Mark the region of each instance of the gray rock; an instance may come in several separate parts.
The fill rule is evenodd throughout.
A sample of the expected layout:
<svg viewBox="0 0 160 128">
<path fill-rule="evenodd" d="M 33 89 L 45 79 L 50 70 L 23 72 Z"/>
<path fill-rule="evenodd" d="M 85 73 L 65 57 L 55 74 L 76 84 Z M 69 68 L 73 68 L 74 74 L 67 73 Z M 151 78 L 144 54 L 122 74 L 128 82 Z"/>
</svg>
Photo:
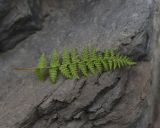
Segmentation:
<svg viewBox="0 0 160 128">
<path fill-rule="evenodd" d="M 8 15 L 6 14 L 10 11 L 11 5 L 11 0 L 0 0 L 0 19 L 4 17 L 6 15 Z"/>
<path fill-rule="evenodd" d="M 32 34 L 36 31 L 42 28 L 42 25 L 41 0 L 33 0 L 35 1 L 29 0 L 12 0 L 14 1 L 9 0 L 3 1 L 5 0 L 1 0 L 0 3 L 0 7 L 2 7 L 0 11 L 0 18 L 2 18 L 0 24 L 0 36 L 1 34 L 0 41 L 0 52 L 3 52 L 7 50 L 12 48 L 22 40 L 23 40 L 27 37 Z"/>
<path fill-rule="evenodd" d="M 19 0 L 7 1 L 0 0 L 1 11 L 0 16 L 1 19 L 0 24 L 0 51 L 4 53 L 0 55 L 0 65 L 1 69 L 0 76 L 0 128 L 67 128 L 139 128 L 147 128 L 151 127 L 154 119 L 153 115 L 154 101 L 154 96 L 152 90 L 156 90 L 158 86 L 153 86 L 152 79 L 154 79 L 152 75 L 153 68 L 152 61 L 154 46 L 158 36 L 154 36 L 158 33 L 159 28 L 154 26 L 157 30 L 153 34 L 151 21 L 155 12 L 152 0 L 75 0 L 48 0 L 44 1 L 38 0 Z M 137 65 L 133 67 L 126 67 L 122 69 L 111 72 L 105 72 L 96 76 L 83 77 L 79 80 L 67 80 L 58 75 L 57 83 L 53 85 L 50 81 L 40 82 L 33 72 L 17 71 L 13 68 L 20 67 L 32 67 L 36 66 L 40 53 L 45 52 L 48 57 L 54 47 L 61 53 L 64 47 L 69 49 L 76 47 L 80 52 L 86 45 L 95 46 L 98 51 L 102 51 L 106 48 L 118 49 L 123 53 L 137 60 Z M 14 47 L 14 49 L 4 52 L 4 51 Z M 43 20 L 47 14 L 49 15 Z"/>
</svg>

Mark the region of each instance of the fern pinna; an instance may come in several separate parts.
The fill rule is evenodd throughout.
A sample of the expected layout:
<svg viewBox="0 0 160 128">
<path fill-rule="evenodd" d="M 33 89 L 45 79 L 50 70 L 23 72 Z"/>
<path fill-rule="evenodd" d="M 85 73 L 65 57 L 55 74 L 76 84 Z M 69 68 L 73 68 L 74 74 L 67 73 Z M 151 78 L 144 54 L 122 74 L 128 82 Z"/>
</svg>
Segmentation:
<svg viewBox="0 0 160 128">
<path fill-rule="evenodd" d="M 78 54 L 78 52 L 76 48 L 72 49 L 70 53 L 67 49 L 65 49 L 63 50 L 62 55 L 60 60 L 58 54 L 57 50 L 53 50 L 49 65 L 47 65 L 47 60 L 44 53 L 40 56 L 39 60 L 38 65 L 35 69 L 35 72 L 39 79 L 43 81 L 46 79 L 46 72 L 47 70 L 51 81 L 54 83 L 56 82 L 58 73 L 60 72 L 63 76 L 69 79 L 75 78 L 79 79 L 80 74 L 81 74 L 87 77 L 90 74 L 88 73 L 93 73 L 91 74 L 95 75 L 104 71 L 111 71 L 128 65 L 128 66 L 136 64 L 133 60 L 128 57 L 124 55 L 122 55 L 117 52 L 113 50 L 105 49 L 103 53 L 98 53 L 96 50 L 96 48 L 88 49 L 90 48 L 86 47 L 82 50 L 82 54 Z"/>
<path fill-rule="evenodd" d="M 52 82 L 55 83 L 57 78 L 58 71 L 59 65 L 60 64 L 59 61 L 58 54 L 57 50 L 53 50 L 50 64 L 49 71 L 49 75 Z"/>
<path fill-rule="evenodd" d="M 47 65 L 47 63 L 46 58 L 44 53 L 43 52 L 41 56 L 40 56 L 38 65 L 36 69 L 35 68 L 35 72 L 39 79 L 43 81 L 45 80 L 45 72 Z"/>
</svg>

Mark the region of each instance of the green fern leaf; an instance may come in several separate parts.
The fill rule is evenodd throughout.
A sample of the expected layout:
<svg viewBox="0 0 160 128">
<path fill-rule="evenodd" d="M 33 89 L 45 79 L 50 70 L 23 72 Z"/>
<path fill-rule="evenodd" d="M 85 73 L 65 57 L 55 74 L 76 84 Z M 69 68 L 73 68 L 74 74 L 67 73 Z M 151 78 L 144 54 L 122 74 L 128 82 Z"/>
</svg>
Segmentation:
<svg viewBox="0 0 160 128">
<path fill-rule="evenodd" d="M 72 48 L 71 55 L 71 62 L 73 63 L 77 63 L 78 64 L 80 60 L 79 59 L 78 53 L 76 48 L 74 48 L 73 50 Z"/>
<path fill-rule="evenodd" d="M 103 68 L 106 72 L 108 69 L 108 64 L 107 64 L 102 56 L 103 55 L 99 55 L 99 58 L 103 67 Z"/>
<path fill-rule="evenodd" d="M 67 66 L 67 65 L 62 64 L 59 69 L 60 69 L 61 72 L 64 77 L 71 79 L 72 77 L 72 76 L 68 67 Z"/>
<path fill-rule="evenodd" d="M 52 82 L 55 83 L 57 78 L 58 73 L 59 69 L 61 73 L 64 77 L 71 79 L 69 78 L 78 78 L 79 80 L 79 74 L 78 76 L 79 70 L 80 70 L 84 76 L 88 76 L 89 72 L 90 72 L 95 75 L 98 73 L 100 73 L 103 71 L 109 71 L 126 66 L 137 64 L 133 60 L 128 57 L 124 55 L 122 55 L 113 50 L 111 50 L 105 49 L 103 54 L 97 53 L 96 48 L 92 48 L 92 50 L 91 50 L 87 47 L 85 47 L 82 51 L 81 55 L 79 56 L 76 48 L 72 49 L 71 53 L 69 53 L 67 49 L 64 49 L 62 53 L 62 59 L 61 63 L 60 63 L 57 50 L 53 50 L 51 59 L 49 67 L 48 67 L 47 66 L 45 54 L 44 53 L 40 56 L 37 68 L 36 68 L 35 72 L 40 80 L 45 80 L 46 73 L 46 69 L 48 68 L 49 70 L 49 76 Z"/>
<path fill-rule="evenodd" d="M 85 62 L 88 62 L 90 56 L 90 52 L 88 47 L 85 47 L 82 52 L 81 60 Z"/>
<path fill-rule="evenodd" d="M 127 66 L 128 65 L 135 65 L 137 63 L 135 62 L 128 57 L 126 56 L 124 56 L 125 65 Z"/>
<path fill-rule="evenodd" d="M 75 49 L 72 49 L 71 54 L 71 61 L 69 65 L 69 69 L 71 73 L 72 77 L 78 78 L 79 80 L 78 72 L 78 68 L 79 58 L 78 54 L 77 49 L 73 48 Z"/>
<path fill-rule="evenodd" d="M 113 50 L 109 50 L 109 62 L 108 60 L 109 66 L 109 70 L 113 70 L 114 68 L 115 66 L 116 68 L 115 64 L 116 66 L 115 60 L 114 62 L 115 58 L 115 55 Z"/>
<path fill-rule="evenodd" d="M 50 64 L 49 73 L 50 80 L 54 83 L 56 82 L 58 71 L 59 63 L 58 54 L 57 50 L 53 50 Z"/>
<path fill-rule="evenodd" d="M 92 74 L 96 75 L 96 70 L 93 62 L 91 61 L 89 61 L 86 63 L 88 68 Z"/>
<path fill-rule="evenodd" d="M 115 70 L 118 66 L 116 58 L 114 58 L 113 61 L 114 64 L 113 69 Z"/>
<path fill-rule="evenodd" d="M 103 57 L 103 63 L 105 63 L 105 70 L 109 71 L 110 70 L 112 69 L 113 64 L 111 59 L 111 56 L 112 56 L 112 51 L 107 49 L 104 50 L 104 57 Z M 104 64 L 103 64 L 104 65 Z"/>
<path fill-rule="evenodd" d="M 137 64 L 137 63 L 132 60 L 128 60 L 127 64 L 131 66 Z"/>
<path fill-rule="evenodd" d="M 104 60 L 108 60 L 110 57 L 110 51 L 107 49 L 105 49 L 104 52 Z"/>
<path fill-rule="evenodd" d="M 112 70 L 113 66 L 113 61 L 111 60 L 108 61 L 109 65 L 109 70 Z"/>
<path fill-rule="evenodd" d="M 114 58 L 115 54 L 113 50 L 111 49 L 109 50 L 109 54 L 110 56 L 108 57 L 113 58 Z"/>
<path fill-rule="evenodd" d="M 97 54 L 96 48 L 94 48 L 91 50 L 90 59 L 92 61 L 97 61 L 97 57 L 98 59 Z"/>
<path fill-rule="evenodd" d="M 53 67 L 49 69 L 49 73 L 50 79 L 54 84 L 56 81 L 58 72 L 58 68 L 57 67 Z"/>
<path fill-rule="evenodd" d="M 91 57 L 91 60 L 94 64 L 96 72 L 98 71 L 99 73 L 102 72 L 102 66 L 100 58 L 100 55 L 97 55 L 97 53 L 96 48 L 93 48 L 91 52 L 90 59 Z"/>
<path fill-rule="evenodd" d="M 55 67 L 55 68 L 59 66 L 60 65 L 58 57 L 58 53 L 57 50 L 53 50 L 50 64 L 50 67 L 53 67 L 51 68 Z"/>
<path fill-rule="evenodd" d="M 78 79 L 79 79 L 78 72 L 78 68 L 76 63 L 71 63 L 69 66 L 69 67 L 72 77 L 74 77 Z"/>
<path fill-rule="evenodd" d="M 62 64 L 65 65 L 69 65 L 70 63 L 70 55 L 67 49 L 64 49 L 62 53 Z"/>
<path fill-rule="evenodd" d="M 44 53 L 43 52 L 39 59 L 38 65 L 35 71 L 36 74 L 40 80 L 44 81 L 46 77 L 46 69 L 47 65 L 46 58 Z"/>
<path fill-rule="evenodd" d="M 88 70 L 86 64 L 83 62 L 79 62 L 78 66 L 81 71 L 83 74 L 83 75 L 87 77 L 88 75 Z"/>
<path fill-rule="evenodd" d="M 123 55 L 121 55 L 117 53 L 114 58 L 114 61 L 116 62 L 113 62 L 117 64 L 116 68 L 120 68 L 124 66 L 137 64 L 128 57 Z"/>
</svg>

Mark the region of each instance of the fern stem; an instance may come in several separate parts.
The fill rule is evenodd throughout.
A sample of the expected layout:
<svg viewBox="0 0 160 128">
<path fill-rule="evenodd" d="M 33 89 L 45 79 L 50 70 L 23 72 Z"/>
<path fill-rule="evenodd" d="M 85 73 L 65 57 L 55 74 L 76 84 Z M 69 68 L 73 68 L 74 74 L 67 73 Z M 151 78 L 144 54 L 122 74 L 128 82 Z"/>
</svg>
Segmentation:
<svg viewBox="0 0 160 128">
<path fill-rule="evenodd" d="M 30 67 L 28 68 L 15 68 L 15 70 L 23 70 L 21 71 L 25 70 L 24 71 L 28 70 L 33 71 L 37 69 L 37 67 Z M 43 69 L 50 69 L 52 67 L 46 67 Z M 42 69 L 42 68 L 41 67 L 41 69 Z"/>
</svg>

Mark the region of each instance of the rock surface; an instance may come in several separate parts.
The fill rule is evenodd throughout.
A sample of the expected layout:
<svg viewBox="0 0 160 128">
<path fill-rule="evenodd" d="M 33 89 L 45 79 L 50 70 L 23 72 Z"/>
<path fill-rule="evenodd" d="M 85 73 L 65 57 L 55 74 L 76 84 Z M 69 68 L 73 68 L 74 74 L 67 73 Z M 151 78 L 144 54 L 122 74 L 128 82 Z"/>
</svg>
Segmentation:
<svg viewBox="0 0 160 128">
<path fill-rule="evenodd" d="M 1 34 L 0 41 L 0 52 L 3 52 L 14 47 L 19 42 L 35 32 L 37 30 L 41 29 L 42 27 L 42 19 L 43 17 L 41 11 L 41 0 L 0 0 L 0 36 Z"/>
<path fill-rule="evenodd" d="M 154 118 L 155 95 L 153 91 L 157 89 L 156 83 L 153 82 L 156 75 L 154 66 L 157 62 L 151 58 L 155 56 L 154 51 L 156 46 L 155 42 L 157 41 L 159 29 L 156 26 L 157 22 L 152 25 L 152 20 L 157 17 L 156 13 L 160 12 L 157 8 L 160 7 L 159 1 L 145 0 L 69 0 L 47 0 L 43 1 L 39 0 L 0 0 L 0 51 L 0 65 L 1 69 L 0 76 L 0 128 L 153 128 Z M 80 50 L 87 45 L 94 46 L 100 51 L 106 48 L 111 48 L 118 49 L 122 52 L 130 56 L 138 62 L 136 66 L 125 68 L 111 72 L 106 72 L 96 76 L 92 76 L 78 80 L 67 80 L 60 76 L 55 86 L 48 80 L 44 82 L 39 82 L 33 72 L 16 71 L 14 68 L 19 67 L 33 67 L 37 64 L 37 60 L 41 52 L 46 52 L 47 56 L 51 53 L 52 49 L 57 48 L 60 54 L 64 47 L 71 48 L 76 47 Z M 153 32 L 153 28 L 158 30 Z"/>
</svg>

